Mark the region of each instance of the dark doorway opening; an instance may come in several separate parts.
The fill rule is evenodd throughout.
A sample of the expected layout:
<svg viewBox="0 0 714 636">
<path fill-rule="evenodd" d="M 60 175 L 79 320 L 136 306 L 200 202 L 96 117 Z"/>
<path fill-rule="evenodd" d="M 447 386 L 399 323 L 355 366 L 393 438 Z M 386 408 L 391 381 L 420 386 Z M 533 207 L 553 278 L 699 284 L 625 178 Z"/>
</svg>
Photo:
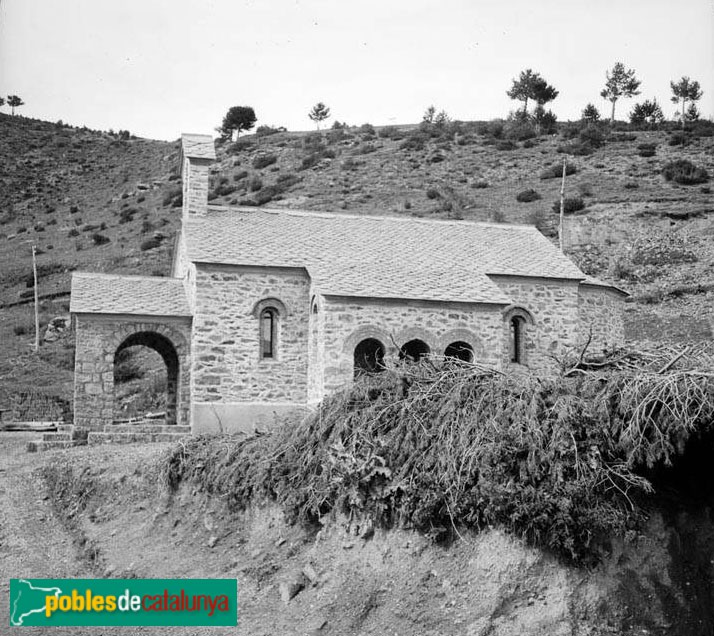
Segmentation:
<svg viewBox="0 0 714 636">
<path fill-rule="evenodd" d="M 384 370 L 384 356 L 385 350 L 383 344 L 378 340 L 373 338 L 369 338 L 361 341 L 355 348 L 354 353 L 354 376 L 357 377 L 365 373 L 376 373 Z"/>
<path fill-rule="evenodd" d="M 451 343 L 447 346 L 444 352 L 444 357 L 459 360 L 466 362 L 473 362 L 474 357 L 473 348 L 468 343 L 461 341 Z"/>
<path fill-rule="evenodd" d="M 429 346 L 421 340 L 417 339 L 413 339 L 404 344 L 401 348 L 399 355 L 399 359 L 411 362 L 416 362 L 429 354 L 430 350 Z"/>
</svg>

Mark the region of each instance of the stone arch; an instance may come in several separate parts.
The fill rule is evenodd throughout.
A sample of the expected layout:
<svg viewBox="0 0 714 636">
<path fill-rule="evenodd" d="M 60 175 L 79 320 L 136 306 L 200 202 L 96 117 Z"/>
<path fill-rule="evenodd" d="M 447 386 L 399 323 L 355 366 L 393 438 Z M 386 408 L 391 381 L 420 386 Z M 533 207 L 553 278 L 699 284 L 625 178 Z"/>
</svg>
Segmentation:
<svg viewBox="0 0 714 636">
<path fill-rule="evenodd" d="M 506 322 L 511 318 L 516 316 L 524 319 L 528 325 L 534 326 L 536 324 L 533 316 L 530 311 L 523 307 L 518 305 L 510 305 L 503 309 L 502 314 Z"/>
<path fill-rule="evenodd" d="M 165 424 L 172 425 L 177 423 L 178 394 L 180 369 L 179 357 L 176 348 L 166 336 L 155 331 L 136 331 L 125 338 L 114 351 L 114 373 L 120 353 L 131 346 L 144 346 L 157 352 L 161 357 L 166 367 L 167 382 L 166 391 L 166 409 Z"/>
<path fill-rule="evenodd" d="M 430 351 L 434 351 L 437 347 L 439 340 L 436 336 L 426 329 L 419 327 L 409 327 L 399 331 L 395 339 L 396 342 L 400 349 L 408 342 L 414 340 L 419 340 L 424 342 L 428 347 Z"/>
<path fill-rule="evenodd" d="M 356 328 L 345 340 L 343 347 L 343 353 L 352 357 L 355 347 L 362 341 L 368 339 L 374 339 L 380 341 L 383 345 L 385 349 L 385 354 L 394 350 L 392 339 L 388 333 L 379 327 L 369 325 Z"/>
<path fill-rule="evenodd" d="M 469 345 L 473 353 L 474 361 L 478 361 L 479 359 L 483 359 L 486 355 L 485 349 L 479 337 L 471 331 L 467 329 L 462 328 L 460 329 L 453 329 L 446 332 L 439 338 L 438 350 L 443 354 L 452 343 L 463 342 Z"/>
<path fill-rule="evenodd" d="M 262 312 L 266 309 L 275 309 L 278 313 L 279 317 L 283 318 L 289 315 L 286 305 L 279 299 L 275 297 L 270 297 L 259 300 L 255 303 L 251 311 L 252 317 L 259 318 Z"/>
<path fill-rule="evenodd" d="M 175 380 L 175 418 L 172 423 L 188 425 L 190 421 L 190 320 L 171 320 L 161 321 L 145 317 L 132 319 L 102 315 L 78 315 L 76 326 L 75 388 L 74 393 L 74 421 L 76 425 L 94 430 L 100 430 L 114 421 L 114 363 L 117 352 L 135 344 L 144 344 L 157 351 L 167 363 L 167 375 L 171 366 L 171 375 Z"/>
</svg>

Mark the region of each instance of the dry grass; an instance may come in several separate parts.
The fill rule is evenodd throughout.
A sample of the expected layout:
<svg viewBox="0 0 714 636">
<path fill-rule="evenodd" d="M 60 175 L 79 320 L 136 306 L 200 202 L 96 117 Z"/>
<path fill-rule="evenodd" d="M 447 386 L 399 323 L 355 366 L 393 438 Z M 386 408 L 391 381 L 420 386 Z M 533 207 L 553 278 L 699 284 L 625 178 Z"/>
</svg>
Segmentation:
<svg viewBox="0 0 714 636">
<path fill-rule="evenodd" d="M 478 528 L 497 524 L 537 545 L 578 561 L 595 559 L 602 540 L 635 530 L 643 515 L 637 498 L 651 490 L 650 483 L 637 472 L 643 467 L 670 462 L 692 435 L 709 429 L 714 413 L 714 377 L 682 357 L 660 373 L 644 365 L 625 366 L 630 355 L 621 351 L 610 360 L 573 363 L 559 378 L 513 376 L 473 365 L 431 362 L 394 369 L 365 380 L 326 401 L 315 415 L 304 421 L 288 423 L 275 433 L 248 437 L 197 437 L 174 449 L 166 459 L 163 479 L 172 487 L 186 479 L 238 508 L 266 499 L 278 501 L 291 519 L 310 523 L 337 511 L 353 516 L 367 515 L 377 524 L 414 526 L 440 539 L 460 525 Z"/>
</svg>

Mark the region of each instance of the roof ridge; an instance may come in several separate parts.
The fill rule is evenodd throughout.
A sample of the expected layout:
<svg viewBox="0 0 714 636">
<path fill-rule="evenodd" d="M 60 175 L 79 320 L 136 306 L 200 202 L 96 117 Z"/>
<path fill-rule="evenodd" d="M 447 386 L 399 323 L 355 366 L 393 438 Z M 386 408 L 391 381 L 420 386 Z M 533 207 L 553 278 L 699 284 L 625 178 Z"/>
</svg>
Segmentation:
<svg viewBox="0 0 714 636">
<path fill-rule="evenodd" d="M 208 211 L 235 211 L 251 213 L 257 213 L 280 214 L 294 216 L 301 216 L 317 218 L 336 218 L 359 219 L 368 219 L 380 221 L 390 221 L 404 223 L 442 224 L 459 226 L 465 224 L 502 229 L 537 230 L 536 225 L 524 224 L 496 223 L 496 222 L 448 219 L 426 219 L 410 216 L 359 214 L 345 214 L 338 212 L 304 210 L 288 208 L 278 208 L 247 206 L 222 206 L 208 205 Z"/>
</svg>

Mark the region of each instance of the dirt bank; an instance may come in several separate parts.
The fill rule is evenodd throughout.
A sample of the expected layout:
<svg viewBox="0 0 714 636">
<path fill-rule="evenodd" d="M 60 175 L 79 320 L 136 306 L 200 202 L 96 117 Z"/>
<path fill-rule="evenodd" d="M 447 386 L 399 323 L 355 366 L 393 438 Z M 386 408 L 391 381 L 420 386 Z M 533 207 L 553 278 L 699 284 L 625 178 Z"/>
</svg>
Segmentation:
<svg viewBox="0 0 714 636">
<path fill-rule="evenodd" d="M 633 545 L 616 545 L 601 565 L 591 571 L 575 570 L 497 530 L 487 529 L 478 534 L 461 529 L 461 537 L 448 546 L 434 546 L 423 536 L 407 530 L 383 531 L 343 519 L 312 529 L 287 525 L 278 509 L 268 508 L 230 515 L 222 504 L 184 486 L 170 497 L 157 480 L 156 462 L 165 448 L 159 445 L 76 449 L 72 451 L 31 455 L 21 453 L 22 436 L 1 437 L 2 545 L 0 564 L 6 580 L 13 576 L 234 577 L 239 580 L 239 628 L 223 632 L 266 636 L 276 634 L 360 635 L 365 634 L 503 636 L 530 634 L 707 634 L 707 617 L 697 613 L 695 599 L 711 593 L 710 589 L 686 591 L 707 584 L 702 562 L 684 558 L 673 561 L 671 554 L 686 557 L 693 541 L 654 514 L 645 535 Z M 199 634 L 194 628 L 190 631 L 161 629 L 160 634 Z M 131 634 L 149 634 L 153 631 L 134 628 Z M 38 469 L 48 478 L 51 488 L 39 477 Z M 222 633 L 213 627 L 204 633 Z"/>
</svg>

